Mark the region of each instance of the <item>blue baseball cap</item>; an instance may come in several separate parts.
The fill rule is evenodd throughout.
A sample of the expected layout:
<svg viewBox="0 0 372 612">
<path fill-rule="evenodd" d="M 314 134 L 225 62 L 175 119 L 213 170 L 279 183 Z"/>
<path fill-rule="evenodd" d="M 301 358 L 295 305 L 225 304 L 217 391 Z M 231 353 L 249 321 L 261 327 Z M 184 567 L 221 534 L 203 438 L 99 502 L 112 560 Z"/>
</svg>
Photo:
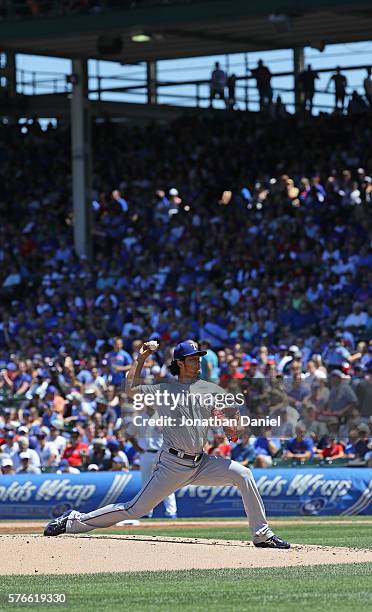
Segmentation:
<svg viewBox="0 0 372 612">
<path fill-rule="evenodd" d="M 37 375 L 42 378 L 50 378 L 50 376 L 49 372 L 45 369 L 38 368 Z"/>
<path fill-rule="evenodd" d="M 119 450 L 120 448 L 120 444 L 117 440 L 113 439 L 112 439 L 107 442 L 107 447 L 111 450 Z"/>
<path fill-rule="evenodd" d="M 196 355 L 203 356 L 207 354 L 207 351 L 199 350 L 198 344 L 192 340 L 188 340 L 181 342 L 174 347 L 173 358 L 175 360 L 182 359 L 192 355 Z"/>
</svg>

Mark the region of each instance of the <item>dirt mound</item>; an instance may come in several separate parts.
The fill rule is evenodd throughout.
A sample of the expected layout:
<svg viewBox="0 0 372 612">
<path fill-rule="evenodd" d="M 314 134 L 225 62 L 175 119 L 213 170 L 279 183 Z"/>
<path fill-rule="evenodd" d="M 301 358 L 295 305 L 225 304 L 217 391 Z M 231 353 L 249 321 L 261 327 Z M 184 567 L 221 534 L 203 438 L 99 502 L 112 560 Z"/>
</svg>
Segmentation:
<svg viewBox="0 0 372 612">
<path fill-rule="evenodd" d="M 249 542 L 153 536 L 119 535 L 85 535 L 77 536 L 67 535 L 54 538 L 48 538 L 38 535 L 0 535 L 0 557 L 3 561 L 0 574 L 5 575 L 30 574 L 71 574 L 113 572 L 201 569 L 279 567 L 300 565 L 304 566 L 326 564 L 372 562 L 372 550 L 295 545 L 289 550 L 257 549 Z"/>
</svg>

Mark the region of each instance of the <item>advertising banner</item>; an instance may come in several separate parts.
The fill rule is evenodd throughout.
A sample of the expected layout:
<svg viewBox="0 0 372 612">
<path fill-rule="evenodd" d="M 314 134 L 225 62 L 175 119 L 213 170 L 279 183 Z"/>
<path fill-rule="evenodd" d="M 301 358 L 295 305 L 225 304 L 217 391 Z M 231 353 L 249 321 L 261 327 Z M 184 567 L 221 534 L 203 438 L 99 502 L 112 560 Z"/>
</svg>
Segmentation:
<svg viewBox="0 0 372 612">
<path fill-rule="evenodd" d="M 0 519 L 44 519 L 56 516 L 71 508 L 86 512 L 113 503 L 123 503 L 133 498 L 141 488 L 140 472 L 109 472 L 93 473 L 87 472 L 79 474 L 69 474 L 17 475 L 0 477 Z M 335 515 L 372 514 L 372 468 L 325 468 L 283 469 L 254 469 L 254 476 L 269 516 L 314 515 Z M 240 493 L 235 485 L 220 486 L 190 485 L 176 492 L 179 517 L 218 517 L 245 516 Z M 161 503 L 154 512 L 154 516 L 164 516 L 164 509 Z"/>
<path fill-rule="evenodd" d="M 372 514 L 372 469 L 363 468 L 345 469 L 328 468 L 323 470 L 316 468 L 292 468 L 284 469 L 277 468 L 273 469 L 257 469 L 252 471 L 269 516 Z M 178 507 L 182 510 L 182 516 L 189 517 L 196 516 L 203 517 L 244 516 L 244 511 L 239 490 L 234 485 L 212 487 L 191 485 L 180 490 L 177 494 Z"/>
</svg>

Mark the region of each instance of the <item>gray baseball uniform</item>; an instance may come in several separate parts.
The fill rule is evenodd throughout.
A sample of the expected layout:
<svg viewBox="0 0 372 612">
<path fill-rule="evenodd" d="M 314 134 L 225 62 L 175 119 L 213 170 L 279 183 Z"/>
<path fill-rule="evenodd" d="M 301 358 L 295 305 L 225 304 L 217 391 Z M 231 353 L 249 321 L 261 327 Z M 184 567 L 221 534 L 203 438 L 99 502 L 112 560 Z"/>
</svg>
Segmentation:
<svg viewBox="0 0 372 612">
<path fill-rule="evenodd" d="M 127 433 L 131 436 L 136 436 L 139 447 L 144 450 L 140 455 L 139 459 L 141 470 L 142 486 L 145 486 L 151 477 L 153 471 L 158 460 L 159 453 L 163 444 L 163 436 L 162 427 L 148 424 L 149 416 L 146 411 L 143 411 L 135 416 L 140 420 L 139 426 L 132 423 L 127 427 Z M 162 500 L 165 508 L 166 516 L 175 517 L 177 513 L 177 506 L 175 494 L 173 492 Z M 151 509 L 147 516 L 148 518 L 152 518 L 153 510 Z"/>
<path fill-rule="evenodd" d="M 212 456 L 202 453 L 206 441 L 209 425 L 203 422 L 211 417 L 211 411 L 216 402 L 212 403 L 210 398 L 221 399 L 225 391 L 213 383 L 201 380 L 191 383 L 184 383 L 173 381 L 151 385 L 142 385 L 139 389 L 142 394 L 147 394 L 146 405 L 153 395 L 158 415 L 169 420 L 163 427 L 163 444 L 151 477 L 135 498 L 126 503 L 112 504 L 88 513 L 70 512 L 65 532 L 75 534 L 113 525 L 122 520 L 139 518 L 149 513 L 151 509 L 176 490 L 187 485 L 205 485 L 216 486 L 233 484 L 240 489 L 245 510 L 248 517 L 253 541 L 256 543 L 265 541 L 273 535 L 267 523 L 264 506 L 251 471 L 237 462 L 220 457 Z M 171 454 L 168 449 L 174 449 L 190 455 L 202 455 L 195 460 Z M 198 424 L 184 425 L 184 419 L 191 419 Z"/>
</svg>

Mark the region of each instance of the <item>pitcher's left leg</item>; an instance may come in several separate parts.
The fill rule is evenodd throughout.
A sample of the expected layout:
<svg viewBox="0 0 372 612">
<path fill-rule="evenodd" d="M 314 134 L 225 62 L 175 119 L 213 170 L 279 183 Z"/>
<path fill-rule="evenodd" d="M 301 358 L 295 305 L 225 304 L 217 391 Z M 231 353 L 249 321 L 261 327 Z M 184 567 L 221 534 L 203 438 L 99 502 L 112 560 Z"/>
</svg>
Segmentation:
<svg viewBox="0 0 372 612">
<path fill-rule="evenodd" d="M 264 505 L 251 471 L 237 462 L 218 457 L 208 455 L 204 455 L 198 468 L 190 483 L 192 484 L 215 485 L 224 485 L 233 484 L 237 486 L 241 492 L 244 506 L 248 518 L 253 541 L 255 544 L 264 542 L 268 540 L 274 535 L 267 522 Z"/>
<path fill-rule="evenodd" d="M 141 453 L 139 457 L 140 471 L 142 483 L 142 487 L 146 485 L 146 483 L 150 480 L 155 464 L 156 464 L 158 455 L 153 454 L 146 451 Z M 151 519 L 153 514 L 153 509 L 151 509 L 146 516 Z"/>
</svg>

